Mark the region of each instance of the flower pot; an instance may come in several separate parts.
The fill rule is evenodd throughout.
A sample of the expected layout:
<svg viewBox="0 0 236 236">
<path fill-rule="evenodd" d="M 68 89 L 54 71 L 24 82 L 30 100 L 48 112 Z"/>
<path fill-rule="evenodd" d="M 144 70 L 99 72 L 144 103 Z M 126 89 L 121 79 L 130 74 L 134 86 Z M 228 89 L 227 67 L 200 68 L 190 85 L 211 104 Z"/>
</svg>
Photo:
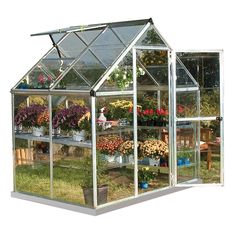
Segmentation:
<svg viewBox="0 0 236 236">
<path fill-rule="evenodd" d="M 97 201 L 98 205 L 99 205 L 103 204 L 107 202 L 108 189 L 108 185 L 104 185 L 102 186 L 97 188 Z M 93 188 L 83 188 L 83 191 L 85 203 L 88 206 L 93 207 Z"/>
<path fill-rule="evenodd" d="M 108 162 L 114 162 L 116 157 L 115 155 L 108 155 L 104 154 L 102 158 L 104 160 Z"/>
<path fill-rule="evenodd" d="M 33 130 L 32 135 L 38 137 L 40 137 L 44 136 L 45 132 L 45 130 L 43 126 L 39 127 L 33 127 Z"/>
<path fill-rule="evenodd" d="M 86 134 L 85 130 L 81 130 L 83 131 L 73 131 L 72 139 L 73 141 L 84 142 L 86 139 Z"/>
<path fill-rule="evenodd" d="M 61 131 L 60 128 L 55 128 L 57 129 L 52 129 L 52 136 L 55 137 L 59 136 Z"/>
<path fill-rule="evenodd" d="M 121 155 L 117 155 L 116 157 L 115 155 L 115 162 L 119 164 L 122 164 L 123 162 L 122 156 Z"/>
<path fill-rule="evenodd" d="M 154 120 L 150 119 L 152 120 L 147 120 L 147 126 L 154 126 Z"/>
<path fill-rule="evenodd" d="M 139 187 L 142 189 L 148 189 L 148 182 L 144 181 L 143 181 L 141 183 L 140 181 Z"/>
<path fill-rule="evenodd" d="M 16 134 L 22 133 L 23 129 L 22 125 L 15 125 L 14 130 Z"/>
<path fill-rule="evenodd" d="M 123 163 L 134 164 L 134 155 L 132 154 L 124 156 L 123 157 Z"/>
<path fill-rule="evenodd" d="M 177 166 L 182 166 L 184 164 L 183 159 L 184 158 L 179 158 L 177 161 Z"/>
</svg>

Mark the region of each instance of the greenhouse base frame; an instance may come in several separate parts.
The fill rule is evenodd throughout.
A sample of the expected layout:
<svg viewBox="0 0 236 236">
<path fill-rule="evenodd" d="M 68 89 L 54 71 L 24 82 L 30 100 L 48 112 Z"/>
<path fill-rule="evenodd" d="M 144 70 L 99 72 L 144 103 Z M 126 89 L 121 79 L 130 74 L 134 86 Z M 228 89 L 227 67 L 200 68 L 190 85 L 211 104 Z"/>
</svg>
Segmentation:
<svg viewBox="0 0 236 236">
<path fill-rule="evenodd" d="M 44 198 L 40 196 L 39 197 L 32 195 L 16 192 L 11 192 L 11 197 L 18 199 L 29 201 L 54 207 L 55 207 L 72 211 L 97 216 L 95 215 L 99 215 L 116 210 L 133 205 L 139 203 L 143 202 L 170 194 L 178 192 L 192 187 L 193 186 L 189 186 L 185 185 L 186 186 L 176 187 L 168 187 L 164 189 L 154 191 L 142 194 L 136 197 L 132 197 L 120 200 L 105 204 L 96 208 L 92 208 L 84 207 L 79 205 L 57 201 L 48 198 Z M 196 179 L 195 180 L 191 180 L 190 184 L 195 184 L 199 183 L 200 185 L 201 181 Z"/>
</svg>

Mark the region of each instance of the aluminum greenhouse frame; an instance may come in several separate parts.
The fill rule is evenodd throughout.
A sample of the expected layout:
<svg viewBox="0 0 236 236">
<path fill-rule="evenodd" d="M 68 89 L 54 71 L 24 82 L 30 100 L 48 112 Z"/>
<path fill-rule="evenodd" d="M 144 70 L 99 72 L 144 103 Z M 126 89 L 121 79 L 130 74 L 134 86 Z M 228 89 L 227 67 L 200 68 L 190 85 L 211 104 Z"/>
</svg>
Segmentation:
<svg viewBox="0 0 236 236">
<path fill-rule="evenodd" d="M 210 184 L 223 185 L 223 146 L 224 139 L 223 124 L 223 50 L 187 50 L 179 52 L 172 49 L 163 38 L 155 27 L 151 18 L 144 20 L 97 24 L 85 26 L 75 26 L 58 30 L 34 34 L 32 36 L 48 35 L 54 45 L 12 89 L 12 119 L 14 189 L 12 193 L 12 197 L 23 199 L 85 213 L 96 215 L 184 189 L 193 186 Z M 91 144 L 79 142 L 78 147 L 91 148 L 92 166 L 93 200 L 93 208 L 61 199 L 54 199 L 54 153 L 53 146 L 55 142 L 53 135 L 53 96 L 64 97 L 73 96 L 86 97 L 89 101 L 91 113 Z M 97 141 L 98 137 L 97 122 L 98 117 L 97 112 L 99 99 L 109 99 L 115 97 L 121 98 L 128 97 L 133 104 L 133 123 L 130 131 L 134 146 L 133 151 L 134 161 L 131 168 L 133 172 L 133 195 L 108 202 L 104 204 L 98 204 L 97 153 Z M 138 93 L 146 90 L 150 92 L 157 91 L 157 103 L 160 110 L 161 94 L 164 90 L 167 94 L 166 108 L 168 106 L 169 116 L 167 127 L 169 152 L 167 176 L 168 182 L 164 187 L 145 192 L 139 192 L 139 168 L 138 145 L 139 137 L 138 112 Z M 48 161 L 49 169 L 49 195 L 45 197 L 40 194 L 19 189 L 17 182 L 16 139 L 28 142 L 28 149 L 31 142 L 45 142 L 49 144 L 49 157 Z M 48 137 L 34 137 L 28 133 L 16 133 L 15 126 L 16 107 L 20 98 L 24 97 L 28 107 L 29 103 L 28 96 L 46 96 L 48 106 L 49 116 Z M 211 123 L 219 120 L 220 137 L 220 144 L 208 141 L 208 145 L 215 145 L 219 150 L 219 177 L 216 182 L 204 182 L 200 173 L 201 159 L 201 126 L 206 121 Z M 212 80 L 215 84 L 211 87 L 219 97 L 219 113 L 201 114 L 201 94 L 209 88 L 202 88 L 197 80 L 184 61 L 196 63 L 201 59 L 204 63 L 208 58 L 217 61 L 217 75 Z M 181 122 L 187 122 L 192 123 L 190 127 L 193 133 L 194 149 L 191 159 L 194 164 L 191 170 L 193 173 L 191 177 L 185 181 L 179 181 L 177 159 L 178 153 L 178 132 L 182 132 L 180 126 Z M 128 54 L 132 55 L 130 64 L 132 69 L 132 86 L 124 89 L 113 88 L 103 89 L 104 85 L 113 72 L 122 62 Z M 162 52 L 166 61 L 164 69 L 166 74 L 166 81 L 160 82 L 142 61 L 141 52 Z M 196 104 L 195 114 L 190 116 L 186 115 L 178 116 L 177 105 L 180 94 L 187 94 Z M 34 76 L 38 75 L 38 71 L 53 80 L 47 87 L 34 87 Z M 84 86 L 78 85 L 76 81 L 73 86 L 61 85 L 63 81 L 72 70 Z M 139 84 L 137 66 L 141 66 L 154 85 Z M 100 66 L 101 74 L 92 80 L 81 68 L 88 67 L 95 68 L 95 64 Z M 154 33 L 155 42 L 140 41 L 151 28 Z M 86 56 L 95 62 L 93 66 L 85 61 Z M 104 40 L 104 45 L 96 44 L 97 40 Z M 114 45 L 105 45 L 114 39 Z M 80 45 L 73 44 L 78 38 Z M 220 79 L 217 86 L 215 81 L 216 77 Z M 68 144 L 65 142 L 57 141 L 57 144 Z M 183 80 L 187 83 L 177 83 Z M 181 139 L 181 146 L 185 145 Z M 209 154 L 209 148 L 205 151 Z M 60 65 L 56 66 L 57 60 Z M 74 143 L 70 145 L 78 145 Z"/>
</svg>

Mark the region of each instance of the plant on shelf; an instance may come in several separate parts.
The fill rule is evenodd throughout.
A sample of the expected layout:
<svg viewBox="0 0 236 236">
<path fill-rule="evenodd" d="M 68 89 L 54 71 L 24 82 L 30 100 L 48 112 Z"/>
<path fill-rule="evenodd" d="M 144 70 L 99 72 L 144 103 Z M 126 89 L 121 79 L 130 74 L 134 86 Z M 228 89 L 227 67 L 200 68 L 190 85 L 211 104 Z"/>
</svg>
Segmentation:
<svg viewBox="0 0 236 236">
<path fill-rule="evenodd" d="M 146 140 L 140 144 L 139 151 L 140 149 L 140 157 L 142 158 L 146 157 L 150 157 L 154 159 L 158 159 L 161 157 L 167 157 L 169 152 L 168 149 L 168 145 L 164 142 L 160 140 L 154 139 L 152 140 Z"/>
<path fill-rule="evenodd" d="M 93 160 L 91 156 L 86 156 L 81 158 L 80 158 L 77 163 L 78 167 L 79 183 L 83 190 L 85 204 L 89 206 L 93 206 Z M 107 168 L 107 162 L 101 158 L 100 154 L 98 152 L 96 162 L 97 189 L 97 198 L 98 204 L 103 204 L 107 202 L 107 196 L 108 190 L 107 179 L 105 175 L 105 172 Z"/>
<path fill-rule="evenodd" d="M 107 79 L 110 84 L 114 84 L 115 83 L 120 90 L 124 90 L 128 88 L 133 82 L 133 73 L 132 66 L 117 66 L 117 68 L 109 75 Z M 136 74 L 137 78 L 138 77 L 145 74 L 145 72 L 141 67 L 137 67 Z"/>
<path fill-rule="evenodd" d="M 118 149 L 123 142 L 124 142 L 122 138 L 120 136 L 116 135 L 109 135 L 105 136 L 100 136 L 97 141 L 97 149 L 101 154 L 110 155 L 114 155 L 118 150 Z"/>
<path fill-rule="evenodd" d="M 44 132 L 44 128 L 48 126 L 49 122 L 49 113 L 47 107 L 43 105 L 33 104 L 29 105 L 31 106 L 27 106 L 19 108 L 16 115 L 15 116 L 15 121 L 14 119 L 15 125 L 16 126 L 22 126 L 26 128 L 33 128 L 33 135 L 38 136 L 43 136 Z"/>
<path fill-rule="evenodd" d="M 191 148 L 187 147 L 183 147 L 185 146 L 178 148 L 177 155 L 177 165 L 180 166 L 186 165 L 190 165 L 190 160 L 192 156 L 194 151 Z"/>
<path fill-rule="evenodd" d="M 54 116 L 52 121 L 52 125 L 53 129 L 55 129 L 60 128 L 60 129 L 68 132 L 71 131 L 73 132 L 73 139 L 76 141 L 85 141 L 85 131 L 89 131 L 91 126 L 90 121 L 90 112 L 87 106 L 73 105 L 68 108 L 64 108 L 56 112 Z"/>
<path fill-rule="evenodd" d="M 156 175 L 155 173 L 151 171 L 149 167 L 143 167 L 138 171 L 138 175 L 139 187 L 142 189 L 147 189 L 148 187 L 149 182 L 154 179 L 155 179 Z"/>
<path fill-rule="evenodd" d="M 147 126 L 166 126 L 168 119 L 168 110 L 166 109 L 160 108 L 162 109 L 157 109 L 149 108 L 151 109 L 146 108 L 148 109 L 142 110 L 138 109 L 138 125 Z"/>
</svg>

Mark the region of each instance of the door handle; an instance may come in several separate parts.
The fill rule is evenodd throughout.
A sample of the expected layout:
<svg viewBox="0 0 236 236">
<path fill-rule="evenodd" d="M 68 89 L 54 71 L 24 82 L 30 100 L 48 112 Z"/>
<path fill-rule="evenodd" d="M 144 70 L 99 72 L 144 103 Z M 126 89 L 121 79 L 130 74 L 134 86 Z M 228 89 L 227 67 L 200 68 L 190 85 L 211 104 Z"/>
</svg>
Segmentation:
<svg viewBox="0 0 236 236">
<path fill-rule="evenodd" d="M 215 118 L 217 119 L 216 120 L 220 122 L 221 121 L 223 121 L 223 117 L 219 116 Z"/>
</svg>

